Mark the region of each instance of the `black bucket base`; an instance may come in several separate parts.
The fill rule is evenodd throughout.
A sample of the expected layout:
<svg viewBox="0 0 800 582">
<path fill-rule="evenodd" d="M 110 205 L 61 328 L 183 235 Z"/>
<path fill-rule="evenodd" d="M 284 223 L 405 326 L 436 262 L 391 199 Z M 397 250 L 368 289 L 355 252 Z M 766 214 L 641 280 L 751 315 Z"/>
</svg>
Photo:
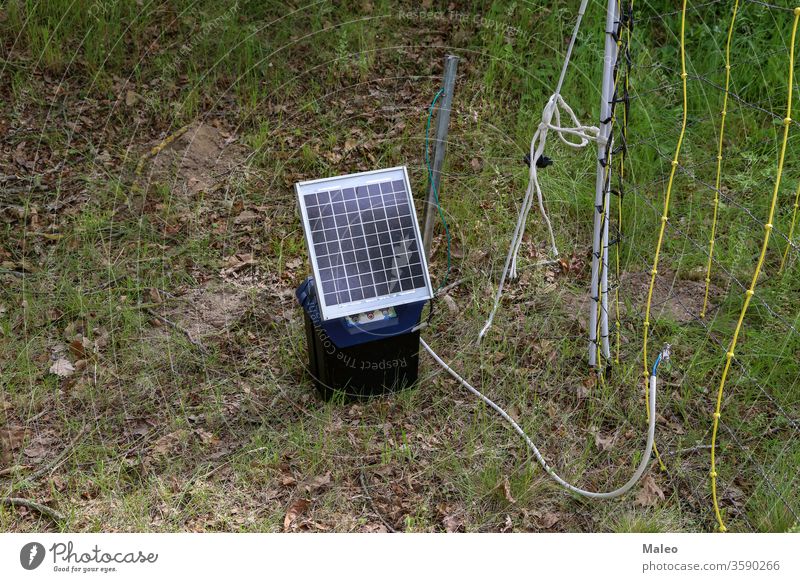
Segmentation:
<svg viewBox="0 0 800 582">
<path fill-rule="evenodd" d="M 323 399 L 341 398 L 346 401 L 364 399 L 385 395 L 413 387 L 417 383 L 420 339 L 420 330 L 405 333 L 344 348 L 338 348 L 322 327 L 315 326 L 305 309 L 304 315 L 309 355 L 309 370 L 316 387 Z"/>
</svg>

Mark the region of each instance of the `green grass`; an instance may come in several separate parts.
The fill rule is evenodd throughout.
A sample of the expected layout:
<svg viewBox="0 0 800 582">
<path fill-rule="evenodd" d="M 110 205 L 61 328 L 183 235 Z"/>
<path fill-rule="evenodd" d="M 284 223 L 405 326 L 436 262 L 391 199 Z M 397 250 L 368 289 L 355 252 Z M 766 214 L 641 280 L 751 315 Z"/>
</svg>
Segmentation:
<svg viewBox="0 0 800 582">
<path fill-rule="evenodd" d="M 298 180 L 406 163 L 419 201 L 425 191 L 423 144 L 427 105 L 438 89 L 445 51 L 461 55 L 442 198 L 454 241 L 455 315 L 441 301 L 426 338 L 454 367 L 514 414 L 564 478 L 591 489 L 610 489 L 625 481 L 637 463 L 645 421 L 641 369 L 641 289 L 622 286 L 622 363 L 604 385 L 586 390 L 585 311 L 596 151 L 563 148 L 553 136 L 546 152 L 557 162 L 541 175 L 560 250 L 584 263 L 567 275 L 530 268 L 533 255 L 545 256 L 546 229 L 532 212 L 519 283 L 511 285 L 491 333 L 479 347 L 473 342 L 486 317 L 528 177 L 521 160 L 559 72 L 575 9 L 565 4 L 456 2 L 449 18 L 419 12 L 412 3 L 371 2 L 362 6 L 241 1 L 232 5 L 186 0 L 110 3 L 99 0 L 8 1 L 0 7 L 0 121 L 12 129 L 2 146 L 47 160 L 34 168 L 0 166 L 0 176 L 23 176 L 38 187 L 14 190 L 0 201 L 0 397 L 0 428 L 28 427 L 25 445 L 13 448 L 2 486 L 52 505 L 67 515 L 66 531 L 277 531 L 293 501 L 310 500 L 298 527 L 314 530 L 370 531 L 387 519 L 397 530 L 440 531 L 456 521 L 461 531 L 709 531 L 715 528 L 707 474 L 711 416 L 722 360 L 744 295 L 735 280 L 749 281 L 763 234 L 776 163 L 780 125 L 768 113 L 730 102 L 723 179 L 732 200 L 722 199 L 713 279 L 721 293 L 707 322 L 687 321 L 679 306 L 656 307 L 649 354 L 666 341 L 674 346 L 674 364 L 663 372 L 657 436 L 669 472 L 651 471 L 666 499 L 644 507 L 632 495 L 599 505 L 572 497 L 553 484 L 502 422 L 423 358 L 420 388 L 388 399 L 355 405 L 317 401 L 304 368 L 305 334 L 291 291 L 309 271 L 291 185 Z M 796 421 L 800 407 L 798 340 L 800 298 L 796 258 L 782 276 L 776 270 L 785 240 L 775 235 L 743 333 L 726 395 L 718 455 L 722 501 L 728 527 L 737 531 L 787 531 L 798 508 Z M 650 269 L 668 171 L 681 116 L 677 44 L 679 17 L 673 3 L 657 2 L 642 8 L 634 39 L 629 171 L 634 184 L 624 199 L 622 269 L 635 275 Z M 704 276 L 713 193 L 700 182 L 713 183 L 716 149 L 728 8 L 720 3 L 696 8 L 690 3 L 687 34 L 690 126 L 680 161 L 695 177 L 678 174 L 660 271 L 679 290 Z M 732 92 L 783 118 L 789 14 L 745 2 L 735 35 Z M 211 190 L 187 197 L 183 177 L 146 163 L 144 179 L 133 173 L 141 155 L 176 130 L 199 120 L 225 128 L 248 152 L 239 167 L 214 177 Z M 603 40 L 601 2 L 592 2 L 563 93 L 584 123 L 597 119 Z M 101 344 L 74 376 L 62 380 L 48 372 L 54 353 L 79 335 Z M 798 137 L 792 132 L 775 230 L 787 232 L 797 179 Z M 52 527 L 43 519 L 0 506 L 0 530 L 27 531 Z M 226 306 L 202 301 L 234 296 L 238 307 L 217 327 L 204 320 Z M 445 273 L 444 233 L 438 230 L 431 270 L 435 282 Z M 221 275 L 231 256 L 250 253 L 256 264 L 234 275 Z M 40 478 L 25 480 L 76 439 L 67 456 Z M 43 458 L 25 456 L 26 447 L 55 434 Z M 611 451 L 599 451 L 594 434 L 617 438 Z M 245 208 L 259 214 L 253 224 L 236 223 Z M 330 483 L 316 488 L 311 480 L 330 473 Z"/>
</svg>

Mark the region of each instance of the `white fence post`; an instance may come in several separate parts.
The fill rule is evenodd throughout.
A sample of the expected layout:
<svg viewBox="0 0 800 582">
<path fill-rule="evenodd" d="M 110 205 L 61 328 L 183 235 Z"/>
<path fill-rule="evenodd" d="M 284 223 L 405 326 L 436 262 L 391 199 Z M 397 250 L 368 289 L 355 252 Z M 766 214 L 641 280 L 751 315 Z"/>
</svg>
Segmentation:
<svg viewBox="0 0 800 582">
<path fill-rule="evenodd" d="M 600 133 L 597 141 L 598 147 L 592 258 L 592 270 L 589 323 L 589 364 L 593 367 L 599 364 L 597 349 L 599 344 L 606 362 L 610 362 L 610 353 L 608 319 L 608 228 L 609 191 L 611 168 L 612 117 L 614 93 L 614 69 L 617 59 L 618 47 L 614 36 L 620 18 L 618 0 L 608 0 L 606 21 L 604 61 L 600 113 Z M 597 337 L 598 325 L 598 316 L 600 321 L 600 338 Z"/>
</svg>

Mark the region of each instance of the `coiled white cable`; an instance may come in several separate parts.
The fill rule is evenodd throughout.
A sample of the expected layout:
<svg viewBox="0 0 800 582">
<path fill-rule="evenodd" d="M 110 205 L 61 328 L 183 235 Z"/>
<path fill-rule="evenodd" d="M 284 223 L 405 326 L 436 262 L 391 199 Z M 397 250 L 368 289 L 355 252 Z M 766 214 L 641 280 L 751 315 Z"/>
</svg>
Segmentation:
<svg viewBox="0 0 800 582">
<path fill-rule="evenodd" d="M 438 364 L 463 386 L 497 412 L 524 440 L 541 466 L 550 476 L 557 483 L 569 491 L 590 499 L 611 499 L 622 495 L 629 491 L 640 479 L 648 465 L 652 452 L 654 440 L 656 412 L 656 380 L 658 367 L 661 362 L 669 359 L 671 346 L 667 345 L 659 355 L 653 367 L 649 382 L 649 424 L 645 452 L 636 470 L 630 479 L 623 486 L 608 492 L 594 492 L 582 489 L 567 482 L 550 467 L 536 446 L 516 421 L 498 405 L 471 385 L 443 361 L 424 340 L 420 338 L 420 343 Z"/>
</svg>

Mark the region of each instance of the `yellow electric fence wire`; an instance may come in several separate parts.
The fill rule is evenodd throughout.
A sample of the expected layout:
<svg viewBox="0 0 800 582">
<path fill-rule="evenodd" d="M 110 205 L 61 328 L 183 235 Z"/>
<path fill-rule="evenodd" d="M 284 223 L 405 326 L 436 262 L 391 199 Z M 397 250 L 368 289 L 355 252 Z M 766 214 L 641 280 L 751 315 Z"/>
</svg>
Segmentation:
<svg viewBox="0 0 800 582">
<path fill-rule="evenodd" d="M 646 381 L 650 374 L 648 367 L 648 357 L 647 350 L 649 333 L 651 309 L 658 264 L 669 214 L 671 196 L 679 158 L 687 126 L 687 111 L 688 107 L 687 94 L 687 84 L 685 38 L 685 28 L 687 0 L 683 0 L 681 14 L 680 41 L 681 74 L 682 84 L 682 122 L 674 156 L 671 163 L 671 168 L 664 201 L 664 206 L 654 258 L 647 298 L 645 313 L 643 346 L 643 358 L 644 368 L 643 375 Z M 656 448 L 653 448 L 663 471 L 665 467 Z"/>
<path fill-rule="evenodd" d="M 795 43 L 798 26 L 800 19 L 800 6 L 794 9 L 794 18 L 791 36 L 791 42 L 789 64 L 787 109 L 775 183 L 763 241 L 759 258 L 757 262 L 750 286 L 745 293 L 745 297 L 729 349 L 726 355 L 726 360 L 720 381 L 713 421 L 711 448 L 711 469 L 710 474 L 714 511 L 721 532 L 727 531 L 719 509 L 716 482 L 717 478 L 715 448 L 724 388 L 733 358 L 739 335 L 743 325 L 743 321 L 754 293 L 759 276 L 764 263 L 773 225 L 773 221 L 781 182 L 791 120 L 791 115 L 793 88 L 793 80 L 795 57 Z"/>
<path fill-rule="evenodd" d="M 798 183 L 795 199 L 793 207 L 792 218 L 790 229 L 788 236 L 786 247 L 782 256 L 779 272 L 781 272 L 784 268 L 789 251 L 792 246 L 792 241 L 796 225 L 798 210 L 800 206 L 800 183 Z"/>
<path fill-rule="evenodd" d="M 732 38 L 740 0 L 736 0 L 733 9 L 733 13 L 728 32 L 725 53 L 725 63 L 726 75 L 722 110 L 721 115 L 719 140 L 718 145 L 714 202 L 713 216 L 709 246 L 709 254 L 706 271 L 704 299 L 700 317 L 705 318 L 707 309 L 710 286 L 712 265 L 719 206 L 719 192 L 721 184 L 721 178 L 723 143 L 728 102 L 731 71 L 730 58 Z"/>
</svg>

